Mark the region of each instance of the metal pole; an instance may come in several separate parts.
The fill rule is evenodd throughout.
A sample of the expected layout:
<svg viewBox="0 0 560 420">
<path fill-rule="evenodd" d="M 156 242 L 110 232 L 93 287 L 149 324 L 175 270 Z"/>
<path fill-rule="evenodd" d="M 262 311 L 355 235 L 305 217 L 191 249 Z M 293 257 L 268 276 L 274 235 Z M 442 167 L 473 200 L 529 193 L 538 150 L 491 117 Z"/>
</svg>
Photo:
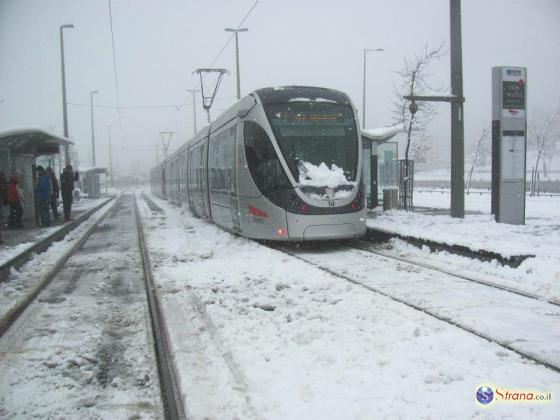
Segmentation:
<svg viewBox="0 0 560 420">
<path fill-rule="evenodd" d="M 375 51 L 376 52 L 380 52 L 385 50 L 382 48 L 377 48 L 375 49 L 364 49 L 363 52 L 363 94 L 362 117 L 362 128 L 365 129 L 366 111 L 366 58 L 367 52 Z"/>
<path fill-rule="evenodd" d="M 92 148 L 92 166 L 96 165 L 95 153 L 95 149 L 94 128 L 94 123 L 93 102 L 93 95 L 98 93 L 98 91 L 91 91 L 90 94 L 90 101 L 91 121 L 91 128 Z"/>
<path fill-rule="evenodd" d="M 246 28 L 239 28 L 235 29 L 231 28 L 226 28 L 225 31 L 230 32 L 234 32 L 235 36 L 236 54 L 236 62 L 237 84 L 237 99 L 239 100 L 241 96 L 240 91 L 240 73 L 239 56 L 238 35 L 239 32 L 245 32 L 249 30 Z"/>
<path fill-rule="evenodd" d="M 455 218 L 464 218 L 464 124 L 463 101 L 451 102 L 451 201 L 450 205 L 451 209 L 451 216 Z M 463 97 L 462 47 L 461 30 L 461 0 L 450 0 L 450 48 L 451 70 L 451 94 L 457 97 Z"/>
<path fill-rule="evenodd" d="M 362 128 L 365 129 L 366 109 L 366 55 L 367 51 L 365 48 L 363 51 L 363 96 L 362 117 Z"/>
<path fill-rule="evenodd" d="M 188 92 L 192 93 L 193 99 L 193 117 L 194 131 L 194 135 L 196 135 L 197 131 L 197 127 L 196 108 L 196 101 L 195 96 L 196 92 L 200 92 L 200 90 L 193 89 L 189 89 Z"/>
<path fill-rule="evenodd" d="M 236 53 L 236 65 L 237 85 L 237 99 L 239 100 L 241 95 L 240 92 L 240 75 L 239 60 L 239 56 L 238 35 L 238 31 L 235 32 Z"/>
<path fill-rule="evenodd" d="M 109 126 L 108 129 L 109 157 L 109 165 L 110 183 L 112 188 L 114 186 L 113 181 L 113 176 L 112 157 L 112 153 L 111 134 L 111 126 Z"/>
<path fill-rule="evenodd" d="M 63 133 L 64 137 L 68 138 L 68 132 L 67 109 L 66 91 L 65 72 L 64 50 L 63 31 L 64 28 L 72 28 L 74 27 L 71 23 L 66 25 L 61 25 L 59 29 L 60 33 L 61 64 L 62 90 L 63 119 Z M 70 165 L 69 147 L 66 143 L 64 147 L 65 161 L 65 165 Z"/>
<path fill-rule="evenodd" d="M 164 131 L 160 132 L 161 137 L 164 150 L 164 159 L 167 159 L 168 155 L 168 149 L 172 138 L 173 132 L 162 132 Z M 166 143 L 165 137 L 167 137 L 167 141 Z"/>
</svg>

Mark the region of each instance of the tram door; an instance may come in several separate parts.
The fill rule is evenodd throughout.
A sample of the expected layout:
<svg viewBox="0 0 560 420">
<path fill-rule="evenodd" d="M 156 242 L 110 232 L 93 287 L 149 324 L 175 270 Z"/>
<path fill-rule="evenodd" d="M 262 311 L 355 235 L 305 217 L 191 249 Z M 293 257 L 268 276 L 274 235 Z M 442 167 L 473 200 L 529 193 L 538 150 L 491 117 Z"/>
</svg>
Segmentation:
<svg viewBox="0 0 560 420">
<path fill-rule="evenodd" d="M 240 232 L 240 225 L 239 212 L 237 188 L 237 164 L 238 160 L 236 152 L 237 148 L 236 141 L 237 137 L 236 133 L 239 126 L 235 126 L 228 130 L 228 157 L 229 179 L 229 192 L 231 209 L 233 229 Z M 240 123 L 239 127 L 241 127 Z"/>
<path fill-rule="evenodd" d="M 203 214 L 205 218 L 211 219 L 210 200 L 209 196 L 208 179 L 208 138 L 201 147 L 199 147 L 200 152 L 200 156 L 202 179 L 202 200 Z"/>
<path fill-rule="evenodd" d="M 162 198 L 167 199 L 167 195 L 166 180 L 165 168 L 162 168 L 161 176 L 162 182 Z"/>
</svg>

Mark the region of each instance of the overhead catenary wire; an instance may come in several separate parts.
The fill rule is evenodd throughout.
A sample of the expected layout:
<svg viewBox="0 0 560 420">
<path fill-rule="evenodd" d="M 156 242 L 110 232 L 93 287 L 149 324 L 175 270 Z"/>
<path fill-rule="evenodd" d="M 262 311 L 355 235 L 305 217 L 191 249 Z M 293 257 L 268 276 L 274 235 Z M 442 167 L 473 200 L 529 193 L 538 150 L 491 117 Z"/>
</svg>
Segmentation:
<svg viewBox="0 0 560 420">
<path fill-rule="evenodd" d="M 233 39 L 236 34 L 232 34 L 209 65 L 206 68 L 210 68 L 216 63 Z M 245 15 L 238 25 L 236 29 L 239 29 L 244 24 L 258 4 L 261 0 L 255 0 L 254 4 L 251 7 Z M 179 113 L 182 108 L 188 105 L 189 98 L 187 97 L 183 103 L 179 107 L 172 117 L 168 126 L 170 126 L 175 123 L 176 118 L 177 118 Z M 194 84 L 190 90 L 195 90 L 198 84 Z"/>
<path fill-rule="evenodd" d="M 116 107 L 115 107 L 118 117 L 119 126 L 123 137 L 126 139 L 127 137 L 124 129 L 124 125 L 122 119 L 120 103 L 120 97 L 118 83 L 118 76 L 116 58 L 116 52 L 114 30 L 113 25 L 113 21 L 111 0 L 108 0 L 109 24 L 110 24 L 111 38 L 112 49 L 113 65 L 115 91 Z"/>
<path fill-rule="evenodd" d="M 113 24 L 112 11 L 111 0 L 108 0 L 109 14 L 109 18 L 111 34 L 112 49 L 113 63 L 114 78 L 117 110 L 120 106 L 119 90 L 118 85 L 118 77 L 116 61 L 115 43 L 114 34 Z"/>
<path fill-rule="evenodd" d="M 159 109 L 157 108 L 166 109 L 173 108 L 177 109 L 185 107 L 191 107 L 194 105 L 191 103 L 187 103 L 185 104 L 161 104 L 133 105 L 123 105 L 118 107 L 121 109 Z M 118 108 L 114 105 L 94 104 L 93 107 L 96 108 L 104 108 L 114 109 Z M 74 102 L 67 102 L 67 105 L 87 107 L 91 107 L 91 104 L 80 103 Z M 231 100 L 236 98 L 236 96 L 229 96 L 227 97 L 216 98 L 215 101 L 220 101 Z"/>
</svg>

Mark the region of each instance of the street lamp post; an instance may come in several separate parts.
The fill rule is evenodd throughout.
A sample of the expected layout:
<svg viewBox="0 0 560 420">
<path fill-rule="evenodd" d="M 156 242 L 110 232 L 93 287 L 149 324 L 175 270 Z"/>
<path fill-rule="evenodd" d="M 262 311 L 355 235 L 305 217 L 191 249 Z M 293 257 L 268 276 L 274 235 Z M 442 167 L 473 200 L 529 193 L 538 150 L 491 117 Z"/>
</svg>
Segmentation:
<svg viewBox="0 0 560 420">
<path fill-rule="evenodd" d="M 98 93 L 100 93 L 96 90 L 90 92 L 90 101 L 91 121 L 91 127 L 92 147 L 92 165 L 94 166 L 96 165 L 95 152 L 95 146 L 94 127 L 94 123 L 93 102 L 93 95 Z"/>
<path fill-rule="evenodd" d="M 235 34 L 236 52 L 236 63 L 237 85 L 237 99 L 239 100 L 241 95 L 240 94 L 240 79 L 239 58 L 238 33 L 241 32 L 245 32 L 249 30 L 246 28 L 240 28 L 236 29 L 230 28 L 225 28 L 225 31 L 230 32 L 234 32 Z"/>
<path fill-rule="evenodd" d="M 108 136 L 109 156 L 109 167 L 110 183 L 112 188 L 114 186 L 113 181 L 113 172 L 112 157 L 112 153 L 111 134 L 111 130 L 112 126 L 110 124 L 108 127 Z"/>
<path fill-rule="evenodd" d="M 61 59 L 62 90 L 63 119 L 63 131 L 64 137 L 68 138 L 67 104 L 66 97 L 65 67 L 64 54 L 63 29 L 68 28 L 74 28 L 74 25 L 70 24 L 60 25 L 60 37 Z M 66 165 L 70 165 L 69 147 L 66 143 L 64 147 L 65 157 L 65 161 Z"/>
<path fill-rule="evenodd" d="M 363 95 L 362 118 L 362 128 L 366 129 L 365 128 L 366 112 L 366 56 L 368 52 L 372 52 L 373 51 L 380 52 L 385 50 L 382 48 L 377 48 L 375 49 L 364 49 L 363 52 Z"/>
</svg>

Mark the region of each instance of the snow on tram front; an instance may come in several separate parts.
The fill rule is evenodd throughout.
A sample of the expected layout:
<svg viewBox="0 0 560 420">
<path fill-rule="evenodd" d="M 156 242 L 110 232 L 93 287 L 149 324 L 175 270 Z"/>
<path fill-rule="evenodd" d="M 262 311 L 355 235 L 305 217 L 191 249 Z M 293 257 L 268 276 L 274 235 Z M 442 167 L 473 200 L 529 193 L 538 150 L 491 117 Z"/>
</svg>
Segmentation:
<svg viewBox="0 0 560 420">
<path fill-rule="evenodd" d="M 354 107 L 346 94 L 328 88 L 291 86 L 259 89 L 237 102 L 187 144 L 152 172 L 171 185 L 160 187 L 172 201 L 187 201 L 192 212 L 225 228 L 250 238 L 271 240 L 300 241 L 354 238 L 362 236 L 366 230 L 365 197 L 362 176 L 362 152 L 360 130 Z M 182 156 L 188 166 L 185 172 L 188 179 L 184 183 L 178 170 L 177 183 L 168 181 L 174 178 L 172 169 Z M 181 185 L 185 185 L 186 194 L 181 193 Z"/>
</svg>

